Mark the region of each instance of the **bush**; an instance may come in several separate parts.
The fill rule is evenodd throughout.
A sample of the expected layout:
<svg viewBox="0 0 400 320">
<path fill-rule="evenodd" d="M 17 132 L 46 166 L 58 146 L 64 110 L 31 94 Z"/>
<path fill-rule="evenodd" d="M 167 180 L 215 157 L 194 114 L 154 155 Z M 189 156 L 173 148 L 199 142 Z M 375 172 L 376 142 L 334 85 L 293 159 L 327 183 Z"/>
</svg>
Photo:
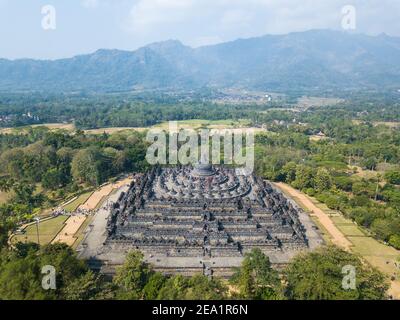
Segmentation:
<svg viewBox="0 0 400 320">
<path fill-rule="evenodd" d="M 385 179 L 390 183 L 396 185 L 400 185 L 400 171 L 396 171 L 398 170 L 394 171 L 389 171 L 385 173 Z"/>
<path fill-rule="evenodd" d="M 398 249 L 400 249 L 400 235 L 395 234 L 397 235 L 392 235 L 389 240 L 389 244 L 395 248 Z"/>
<path fill-rule="evenodd" d="M 386 241 L 388 241 L 391 235 L 392 235 L 392 231 L 390 223 L 391 222 L 387 219 L 377 218 L 373 223 L 371 227 L 371 229 L 376 235 L 379 239 Z"/>
<path fill-rule="evenodd" d="M 331 196 L 326 199 L 325 203 L 328 207 L 329 208 L 333 210 L 340 210 L 341 206 L 341 203 L 339 198 L 332 196 Z"/>
<path fill-rule="evenodd" d="M 363 195 L 355 195 L 350 201 L 350 205 L 354 207 L 365 207 L 370 205 L 371 201 L 367 196 Z"/>
<path fill-rule="evenodd" d="M 305 189 L 306 194 L 307 194 L 312 197 L 316 195 L 316 191 L 312 188 L 309 188 Z"/>
<path fill-rule="evenodd" d="M 333 178 L 333 182 L 334 184 L 337 188 L 347 192 L 351 192 L 353 183 L 350 177 L 346 176 L 334 176 Z"/>
<path fill-rule="evenodd" d="M 358 208 L 350 209 L 348 212 L 349 217 L 353 220 L 358 224 L 365 227 L 369 228 L 377 217 L 377 215 L 375 211 L 371 208 L 367 207 L 362 207 Z"/>
<path fill-rule="evenodd" d="M 326 192 L 325 192 L 316 196 L 317 200 L 326 204 L 330 209 L 335 210 L 340 210 L 344 209 L 347 201 L 347 197 L 340 195 L 336 195 Z"/>
</svg>

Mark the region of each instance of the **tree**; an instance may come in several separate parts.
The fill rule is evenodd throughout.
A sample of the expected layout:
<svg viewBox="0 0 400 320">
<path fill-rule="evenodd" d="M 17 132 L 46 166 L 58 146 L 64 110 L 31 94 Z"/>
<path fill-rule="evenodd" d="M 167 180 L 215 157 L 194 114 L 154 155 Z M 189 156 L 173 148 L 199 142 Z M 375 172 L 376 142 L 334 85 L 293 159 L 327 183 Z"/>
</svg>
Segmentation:
<svg viewBox="0 0 400 320">
<path fill-rule="evenodd" d="M 392 223 L 393 222 L 388 219 L 382 218 L 379 218 L 375 219 L 371 226 L 371 230 L 375 233 L 378 238 L 385 241 L 388 241 L 390 237 L 393 233 L 393 228 Z"/>
<path fill-rule="evenodd" d="M 241 298 L 257 300 L 263 299 L 264 300 L 273 300 L 282 298 L 282 287 L 278 272 L 272 269 L 269 258 L 263 254 L 261 250 L 257 248 L 246 254 L 241 266 L 239 269 L 238 268 L 230 281 L 239 288 L 239 294 Z"/>
<path fill-rule="evenodd" d="M 305 165 L 298 165 L 296 168 L 296 178 L 294 182 L 293 180 L 293 186 L 298 189 L 302 189 L 314 187 L 313 170 L 312 168 Z"/>
<path fill-rule="evenodd" d="M 0 165 L 1 171 L 8 174 L 13 178 L 19 179 L 24 177 L 23 167 L 24 157 L 24 153 L 22 148 L 12 148 L 14 149 L 7 150 L 1 153 L 0 158 Z"/>
<path fill-rule="evenodd" d="M 400 171 L 398 170 L 392 170 L 394 171 L 389 171 L 385 173 L 385 179 L 390 183 L 396 185 L 400 185 Z"/>
<path fill-rule="evenodd" d="M 8 261 L 2 262 L 0 273 L 0 300 L 33 300 L 54 299 L 56 295 L 51 291 L 44 291 L 41 285 L 41 265 L 34 252 L 30 252 L 24 257 L 19 257 L 14 254 L 9 254 Z"/>
<path fill-rule="evenodd" d="M 78 278 L 90 270 L 88 268 L 84 260 L 78 259 L 76 253 L 72 248 L 65 244 L 61 243 L 56 243 L 47 245 L 41 247 L 39 252 L 38 259 L 40 260 L 41 266 L 48 265 L 54 266 L 56 273 L 57 293 L 59 297 L 62 297 L 62 292 L 63 288 L 67 286 Z"/>
<path fill-rule="evenodd" d="M 4 178 L 5 177 L 1 178 L 0 179 L 0 191 L 8 193 L 6 192 L 8 192 L 12 189 L 15 183 L 16 182 L 12 179 Z"/>
<path fill-rule="evenodd" d="M 296 166 L 297 166 L 295 162 L 288 162 L 288 163 L 284 165 L 281 171 L 284 177 L 284 181 L 287 183 L 292 183 L 296 178 Z"/>
<path fill-rule="evenodd" d="M 94 150 L 90 149 L 82 149 L 74 156 L 72 161 L 71 168 L 73 178 L 77 181 L 83 183 L 87 183 L 93 186 L 99 185 L 100 181 L 100 174 L 98 166 L 98 154 Z"/>
<path fill-rule="evenodd" d="M 34 194 L 36 189 L 35 185 L 24 182 L 19 182 L 21 183 L 16 183 L 13 188 L 14 194 L 12 201 L 15 204 L 19 204 L 29 206 L 27 207 L 32 208 L 36 206 L 40 206 L 45 200 L 45 196 L 42 194 Z"/>
<path fill-rule="evenodd" d="M 345 175 L 341 175 L 333 177 L 334 183 L 334 184 L 337 188 L 347 192 L 351 192 L 352 190 L 353 182 L 351 178 L 349 176 Z"/>
<path fill-rule="evenodd" d="M 128 253 L 128 254 L 124 263 L 121 267 L 117 268 L 113 281 L 120 289 L 118 296 L 121 299 L 139 299 L 143 298 L 143 290 L 153 272 L 150 267 L 147 263 L 143 262 L 144 255 L 139 251 L 132 251 Z"/>
<path fill-rule="evenodd" d="M 86 264 L 81 260 L 77 259 L 75 252 L 66 245 L 62 244 L 47 245 L 41 248 L 35 244 L 17 244 L 15 249 L 2 252 L 3 257 L 0 261 L 0 299 L 34 300 L 49 299 L 63 299 L 63 289 L 75 281 L 88 271 Z M 44 290 L 42 286 L 42 267 L 46 265 L 54 266 L 56 273 L 56 290 Z"/>
<path fill-rule="evenodd" d="M 159 293 L 158 295 L 158 299 L 163 300 L 183 300 L 185 296 L 185 293 L 188 287 L 188 283 L 187 278 L 186 278 L 181 275 L 177 275 L 171 277 L 166 280 L 165 285 L 161 288 Z"/>
<path fill-rule="evenodd" d="M 156 272 L 150 276 L 148 281 L 144 287 L 143 289 L 143 293 L 144 299 L 149 300 L 156 300 L 158 297 L 160 291 L 163 287 L 164 286 L 167 279 L 165 276 L 160 273 Z"/>
<path fill-rule="evenodd" d="M 226 286 L 217 278 L 210 279 L 203 275 L 194 275 L 188 279 L 188 287 L 185 294 L 185 299 L 192 300 L 219 300 L 224 298 L 227 290 Z"/>
<path fill-rule="evenodd" d="M 362 163 L 361 163 L 364 169 L 372 170 L 372 171 L 376 170 L 376 167 L 378 163 L 376 158 L 374 157 L 369 157 L 371 158 L 366 158 L 362 160 Z"/>
<path fill-rule="evenodd" d="M 64 299 L 69 300 L 88 300 L 95 299 L 98 294 L 103 290 L 103 284 L 99 276 L 95 274 L 91 271 L 86 272 L 86 273 L 72 281 L 63 289 L 62 295 Z"/>
<path fill-rule="evenodd" d="M 400 235 L 398 234 L 394 234 L 396 235 L 392 235 L 389 240 L 389 244 L 395 248 L 398 249 L 400 249 Z"/>
<path fill-rule="evenodd" d="M 326 168 L 319 168 L 315 177 L 315 187 L 318 192 L 328 191 L 331 188 L 332 184 L 332 178 L 329 172 Z"/>
<path fill-rule="evenodd" d="M 389 287 L 388 281 L 384 275 L 375 269 L 363 262 L 356 256 L 333 246 L 319 248 L 313 252 L 300 254 L 289 264 L 285 271 L 285 276 L 287 283 L 285 294 L 288 299 L 301 300 L 378 300 L 387 298 L 386 293 Z M 356 276 L 355 289 L 343 289 L 343 280 L 345 275 L 343 272 L 345 266 L 351 266 L 355 268 Z"/>
<path fill-rule="evenodd" d="M 167 278 L 164 284 L 159 291 L 156 299 L 165 300 L 218 300 L 226 298 L 227 287 L 217 278 L 210 279 L 207 277 L 201 274 L 190 277 L 184 277 L 180 275 L 174 276 Z"/>
<path fill-rule="evenodd" d="M 54 168 L 53 168 L 51 169 L 50 169 L 43 175 L 42 180 L 42 186 L 46 189 L 54 190 L 58 189 L 61 185 L 62 183 L 62 179 L 63 175 L 62 174 L 58 169 Z"/>
</svg>

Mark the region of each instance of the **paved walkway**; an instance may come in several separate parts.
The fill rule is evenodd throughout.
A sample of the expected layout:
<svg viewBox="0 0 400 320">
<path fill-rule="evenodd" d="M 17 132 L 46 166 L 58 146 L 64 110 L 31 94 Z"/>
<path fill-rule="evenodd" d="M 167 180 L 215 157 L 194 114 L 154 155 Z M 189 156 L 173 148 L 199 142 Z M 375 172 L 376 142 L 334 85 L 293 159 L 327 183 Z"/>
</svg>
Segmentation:
<svg viewBox="0 0 400 320">
<path fill-rule="evenodd" d="M 98 250 L 102 248 L 105 241 L 107 237 L 106 231 L 107 221 L 109 216 L 111 212 L 111 209 L 103 206 L 96 213 L 92 222 L 88 228 L 85 232 L 86 234 L 84 239 L 78 249 L 79 253 L 79 257 L 83 259 L 89 259 L 89 258 L 97 255 Z M 122 192 L 128 191 L 129 187 L 127 186 L 122 186 L 117 192 L 110 196 L 107 202 L 116 202 Z"/>
</svg>

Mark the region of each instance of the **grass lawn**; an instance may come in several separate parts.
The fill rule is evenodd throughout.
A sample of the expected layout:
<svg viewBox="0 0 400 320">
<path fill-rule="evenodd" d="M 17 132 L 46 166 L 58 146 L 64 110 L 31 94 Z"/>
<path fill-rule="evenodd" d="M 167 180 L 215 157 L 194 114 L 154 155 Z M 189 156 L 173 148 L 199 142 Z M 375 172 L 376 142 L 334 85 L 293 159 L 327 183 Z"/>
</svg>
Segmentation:
<svg viewBox="0 0 400 320">
<path fill-rule="evenodd" d="M 250 123 L 250 121 L 246 119 L 234 120 L 211 120 L 193 119 L 191 120 L 187 120 L 177 121 L 178 127 L 185 129 L 194 129 L 194 130 L 202 128 L 216 129 L 220 129 L 242 127 L 248 126 Z M 105 132 L 108 134 L 127 131 L 136 131 L 140 132 L 154 128 L 165 130 L 169 129 L 169 122 L 165 122 L 147 127 L 114 127 L 85 130 L 85 133 L 92 134 L 102 134 Z"/>
<path fill-rule="evenodd" d="M 177 122 L 179 128 L 194 129 L 206 128 L 215 129 L 233 128 L 238 127 L 242 127 L 246 126 L 250 124 L 249 120 L 245 119 L 237 120 L 211 120 L 195 119 L 190 120 L 186 120 L 178 121 Z M 164 122 L 153 127 L 164 129 L 169 129 L 169 122 Z"/>
<path fill-rule="evenodd" d="M 63 130 L 72 131 L 76 130 L 76 129 L 73 123 L 45 123 L 47 124 L 32 125 L 32 127 L 46 127 L 51 130 Z"/>
<path fill-rule="evenodd" d="M 146 128 L 144 127 L 107 127 L 109 128 L 105 128 L 93 129 L 85 130 L 85 133 L 90 134 L 103 134 L 104 132 L 108 134 L 112 134 L 117 133 L 128 131 L 136 131 L 140 132 L 145 131 L 151 128 L 151 127 Z"/>
<path fill-rule="evenodd" d="M 363 231 L 363 230 L 359 228 L 356 224 L 352 223 L 352 221 L 346 219 L 342 216 L 332 216 L 331 219 L 339 230 L 347 237 L 351 236 L 358 237 L 365 237 L 366 235 Z"/>
<path fill-rule="evenodd" d="M 394 281 L 392 283 L 391 292 L 395 297 L 399 298 L 400 296 L 400 270 L 395 264 L 400 255 L 400 251 L 382 243 L 369 235 L 367 231 L 357 225 L 345 217 L 338 211 L 329 209 L 326 205 L 311 197 L 310 199 L 312 203 L 327 214 L 336 227 L 351 244 L 350 250 L 355 254 L 361 257 L 373 266 L 377 268 L 391 278 L 393 277 Z M 311 217 L 312 219 L 320 229 L 325 240 L 331 236 L 318 222 L 312 214 Z M 291 197 L 299 204 L 302 204 L 297 197 Z M 331 242 L 329 239 L 327 243 Z"/>
<path fill-rule="evenodd" d="M 66 216 L 57 216 L 59 217 L 49 219 L 39 223 L 39 236 L 40 244 L 42 245 L 50 243 L 58 233 L 63 229 L 65 221 L 69 218 Z M 30 242 L 37 242 L 37 233 L 36 224 L 34 224 L 29 226 L 25 228 L 25 233 L 21 235 L 16 235 L 12 237 L 11 241 L 12 243 L 23 242 L 23 243 Z"/>
<path fill-rule="evenodd" d="M 81 194 L 76 200 L 75 200 L 63 207 L 68 212 L 72 212 L 76 210 L 80 205 L 84 204 L 93 193 L 94 192 L 89 192 Z"/>
<path fill-rule="evenodd" d="M 400 256 L 400 252 L 392 247 L 386 245 L 373 238 L 364 232 L 362 228 L 359 227 L 351 221 L 336 211 L 328 209 L 324 204 L 318 203 L 318 207 L 319 207 L 329 214 L 331 219 L 335 225 L 352 244 L 351 251 L 360 256 L 372 265 L 390 277 L 395 277 L 397 283 L 399 283 L 400 276 L 400 272 L 395 263 Z"/>
<path fill-rule="evenodd" d="M 63 130 L 72 131 L 76 130 L 74 124 L 70 123 L 48 123 L 44 124 L 39 124 L 35 125 L 27 126 L 12 128 L 0 128 L 0 133 L 9 134 L 20 134 L 25 133 L 27 132 L 29 128 L 45 127 L 52 131 L 57 130 Z"/>
</svg>

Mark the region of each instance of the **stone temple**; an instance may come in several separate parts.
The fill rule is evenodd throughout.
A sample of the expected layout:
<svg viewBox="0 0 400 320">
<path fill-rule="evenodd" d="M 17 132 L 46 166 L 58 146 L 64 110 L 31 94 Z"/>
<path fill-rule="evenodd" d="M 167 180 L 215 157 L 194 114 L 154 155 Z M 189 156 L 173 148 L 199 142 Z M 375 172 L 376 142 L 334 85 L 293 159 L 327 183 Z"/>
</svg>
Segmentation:
<svg viewBox="0 0 400 320">
<path fill-rule="evenodd" d="M 234 267 L 240 266 L 245 253 L 259 247 L 277 267 L 284 265 L 299 251 L 309 249 L 311 239 L 311 246 L 322 241 L 318 233 L 307 215 L 271 184 L 255 176 L 240 175 L 240 170 L 201 164 L 194 167 L 154 168 L 146 174 L 139 176 L 126 191 L 121 193 L 118 199 L 113 205 L 107 221 L 105 240 L 88 259 L 93 267 L 105 273 L 112 273 L 116 266 L 122 264 L 128 251 L 137 249 L 143 252 L 147 261 L 153 264 L 156 270 L 169 274 L 178 274 L 189 275 L 197 273 L 227 277 L 231 275 Z"/>
</svg>

